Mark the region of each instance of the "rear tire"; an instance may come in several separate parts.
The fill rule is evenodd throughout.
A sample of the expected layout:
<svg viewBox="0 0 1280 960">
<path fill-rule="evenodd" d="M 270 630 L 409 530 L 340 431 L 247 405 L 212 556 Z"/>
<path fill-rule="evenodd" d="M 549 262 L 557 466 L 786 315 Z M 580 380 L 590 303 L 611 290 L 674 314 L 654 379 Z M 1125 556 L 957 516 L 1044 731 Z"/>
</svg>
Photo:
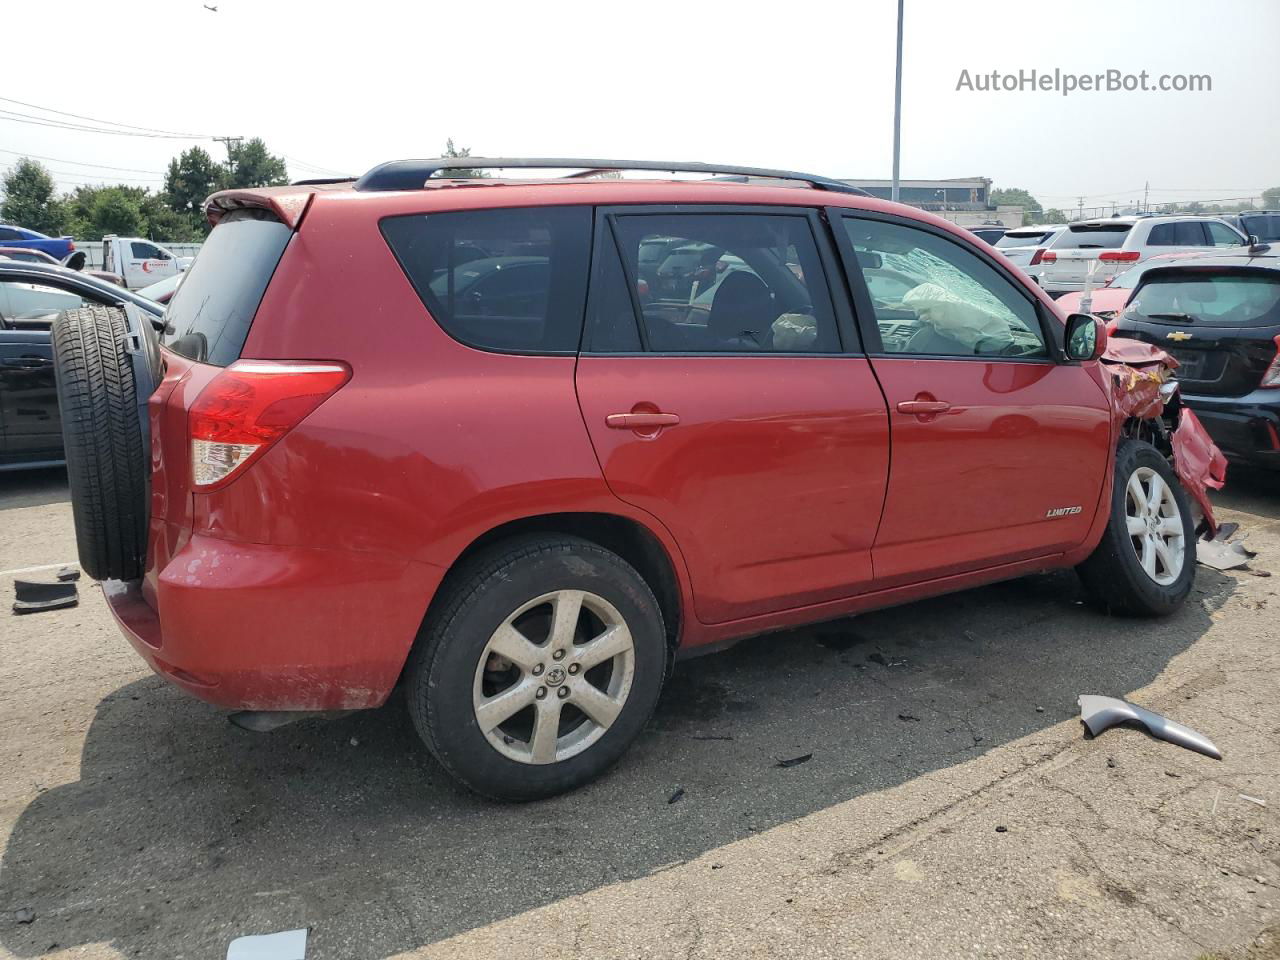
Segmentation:
<svg viewBox="0 0 1280 960">
<path fill-rule="evenodd" d="M 1110 519 L 1097 549 L 1076 570 L 1095 602 L 1113 613 L 1132 616 L 1162 616 L 1174 612 L 1189 594 L 1194 577 L 1196 558 L 1194 522 L 1187 495 L 1166 458 L 1154 447 L 1141 441 L 1125 440 L 1117 451 Z M 1154 546 L 1157 537 L 1165 544 L 1161 551 Z"/>
<path fill-rule="evenodd" d="M 497 800 L 528 801 L 568 791 L 599 777 L 624 753 L 653 713 L 668 667 L 666 636 L 659 604 L 643 578 L 620 557 L 590 542 L 569 536 L 539 535 L 504 542 L 477 556 L 452 575 L 434 604 L 407 667 L 406 692 L 413 723 L 429 749 L 445 769 L 473 791 Z"/>
<path fill-rule="evenodd" d="M 139 416 L 132 360 L 127 351 L 128 318 L 119 308 L 96 306 L 62 312 L 55 321 L 52 333 L 57 387 L 78 552 L 82 569 L 95 580 L 140 578 L 144 571 L 147 532 L 146 477 L 147 460 Z"/>
</svg>

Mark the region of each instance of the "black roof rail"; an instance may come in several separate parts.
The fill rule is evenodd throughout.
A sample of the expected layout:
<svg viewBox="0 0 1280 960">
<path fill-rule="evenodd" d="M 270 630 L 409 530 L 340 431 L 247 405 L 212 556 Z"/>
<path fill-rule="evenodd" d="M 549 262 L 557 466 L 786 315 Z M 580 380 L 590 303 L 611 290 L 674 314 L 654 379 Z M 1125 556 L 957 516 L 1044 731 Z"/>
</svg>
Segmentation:
<svg viewBox="0 0 1280 960">
<path fill-rule="evenodd" d="M 296 186 L 319 185 L 326 185 L 351 182 L 357 179 L 355 176 L 336 176 L 334 177 L 306 179 L 294 181 L 289 185 Z"/>
<path fill-rule="evenodd" d="M 493 158 L 463 157 L 392 161 L 375 166 L 356 181 L 354 189 L 358 191 L 388 191 L 421 189 L 430 177 L 453 170 L 500 169 L 581 169 L 582 172 L 571 174 L 569 178 L 581 178 L 598 173 L 629 170 L 674 173 L 700 173 L 736 177 L 753 177 L 803 182 L 816 189 L 862 196 L 872 196 L 866 191 L 838 180 L 794 171 L 692 162 L 642 161 L 571 158 Z"/>
</svg>

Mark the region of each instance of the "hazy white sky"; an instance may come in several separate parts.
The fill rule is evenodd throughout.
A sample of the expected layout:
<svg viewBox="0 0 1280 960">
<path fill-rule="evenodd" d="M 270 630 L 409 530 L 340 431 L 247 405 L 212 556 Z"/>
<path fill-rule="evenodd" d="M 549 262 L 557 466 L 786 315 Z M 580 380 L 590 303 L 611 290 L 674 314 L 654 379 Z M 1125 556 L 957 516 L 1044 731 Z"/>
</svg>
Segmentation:
<svg viewBox="0 0 1280 960">
<path fill-rule="evenodd" d="M 517 0 L 439 4 L 385 0 L 334 3 L 263 0 L 206 0 L 62 0 L 5 4 L 2 97 L 111 121 L 182 132 L 260 136 L 303 177 L 333 170 L 358 174 L 381 160 L 438 154 L 448 136 L 479 154 L 689 159 L 792 168 L 842 177 L 890 176 L 896 1 L 760 2 L 534 3 Z M 906 0 L 902 177 L 989 176 L 1000 186 L 1028 187 L 1047 207 L 1134 200 L 1149 180 L 1152 201 L 1250 196 L 1280 183 L 1280 121 L 1275 72 L 1280 13 L 1278 0 Z M 24 153 L 44 155 L 62 185 L 128 178 L 157 188 L 167 159 L 195 141 L 222 156 L 217 142 L 96 135 L 0 119 L 0 169 Z M 1031 70 L 1210 74 L 1211 93 L 957 92 L 959 73 Z M 42 111 L 0 101 L 0 110 L 37 115 Z"/>
</svg>

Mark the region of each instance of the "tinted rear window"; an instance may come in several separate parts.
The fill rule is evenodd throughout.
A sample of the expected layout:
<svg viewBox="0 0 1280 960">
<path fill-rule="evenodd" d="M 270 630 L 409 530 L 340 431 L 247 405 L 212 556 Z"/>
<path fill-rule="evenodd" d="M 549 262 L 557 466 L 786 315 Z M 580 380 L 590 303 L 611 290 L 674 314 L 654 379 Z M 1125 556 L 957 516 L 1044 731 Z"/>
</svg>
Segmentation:
<svg viewBox="0 0 1280 960">
<path fill-rule="evenodd" d="M 1274 242 L 1280 240 L 1280 214 L 1268 214 L 1264 215 L 1242 215 L 1239 220 L 1244 233 L 1257 237 L 1262 242 Z"/>
<path fill-rule="evenodd" d="M 1040 246 L 1051 236 L 1051 232 L 1041 231 L 1012 231 L 1007 233 L 994 245 L 999 249 L 1029 246 Z"/>
<path fill-rule="evenodd" d="M 1175 323 L 1184 322 L 1231 326 L 1265 326 L 1280 323 L 1280 272 L 1270 275 L 1260 272 L 1205 274 L 1152 272 L 1130 302 L 1126 313 L 1136 319 Z"/>
<path fill-rule="evenodd" d="M 1131 228 L 1130 224 L 1107 224 L 1105 225 L 1073 225 L 1055 242 L 1054 249 L 1090 249 L 1099 248 L 1104 249 L 1120 247 L 1124 242 Z"/>
<path fill-rule="evenodd" d="M 259 304 L 293 231 L 261 210 L 233 211 L 212 231 L 169 304 L 164 317 L 173 333 L 165 336 L 165 346 L 191 359 L 223 367 L 239 358 Z"/>
<path fill-rule="evenodd" d="M 381 222 L 382 233 L 430 314 L 453 338 L 475 347 L 506 352 L 535 353 L 572 353 L 579 349 L 591 245 L 591 207 L 533 207 L 390 217 Z"/>
</svg>

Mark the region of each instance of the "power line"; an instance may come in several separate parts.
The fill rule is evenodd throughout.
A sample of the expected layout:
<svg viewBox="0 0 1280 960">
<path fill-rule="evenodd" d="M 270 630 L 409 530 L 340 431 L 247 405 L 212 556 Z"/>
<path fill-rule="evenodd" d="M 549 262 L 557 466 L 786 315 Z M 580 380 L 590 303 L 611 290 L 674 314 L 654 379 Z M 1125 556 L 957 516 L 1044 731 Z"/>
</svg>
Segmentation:
<svg viewBox="0 0 1280 960">
<path fill-rule="evenodd" d="M 320 166 L 300 159 L 284 155 L 284 159 L 299 167 L 316 172 L 325 173 L 337 176 L 341 176 L 346 175 L 347 171 L 342 171 Z"/>
<path fill-rule="evenodd" d="M 13 114 L 9 116 L 0 116 L 0 121 L 8 121 L 68 130 L 76 132 L 87 132 L 120 136 L 126 136 L 159 139 L 209 139 L 204 137 L 194 137 L 153 133 L 136 132 L 125 130 L 113 130 L 83 125 L 71 124 L 40 118 L 35 118 L 30 115 L 5 110 L 0 112 Z"/>
<path fill-rule="evenodd" d="M 58 158 L 5 149 L 0 149 L 0 153 L 10 154 L 16 156 L 42 160 L 79 166 L 83 166 L 123 172 L 131 172 L 164 175 L 163 171 L 150 170 L 146 169 L 117 167 L 80 161 L 74 161 L 63 158 Z"/>
<path fill-rule="evenodd" d="M 62 111 L 51 108 L 6 97 L 0 97 L 0 101 L 7 102 L 46 112 L 104 125 L 127 128 L 148 133 L 163 134 L 198 139 L 210 139 L 209 135 L 189 133 L 184 133 L 156 128 L 151 128 L 101 119 Z"/>
</svg>

